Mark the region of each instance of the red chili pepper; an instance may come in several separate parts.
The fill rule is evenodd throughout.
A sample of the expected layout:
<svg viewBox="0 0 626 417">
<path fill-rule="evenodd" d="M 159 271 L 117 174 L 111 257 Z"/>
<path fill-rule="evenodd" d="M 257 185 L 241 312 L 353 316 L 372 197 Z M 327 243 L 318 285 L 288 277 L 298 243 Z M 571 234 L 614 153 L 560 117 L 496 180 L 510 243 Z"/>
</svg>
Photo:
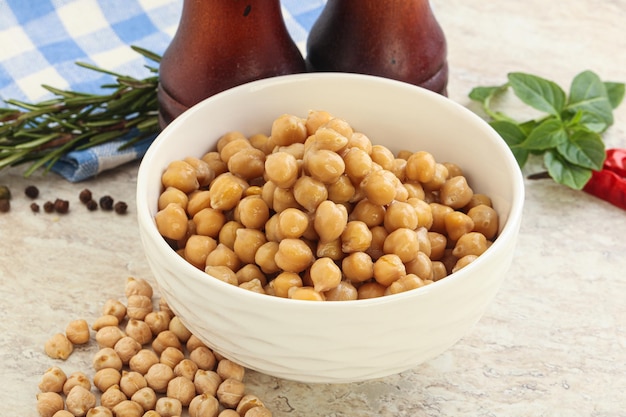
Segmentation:
<svg viewBox="0 0 626 417">
<path fill-rule="evenodd" d="M 601 171 L 593 171 L 592 176 L 583 189 L 586 192 L 604 200 L 616 206 L 626 210 L 626 149 L 608 149 L 606 152 L 606 158 Z"/>
</svg>

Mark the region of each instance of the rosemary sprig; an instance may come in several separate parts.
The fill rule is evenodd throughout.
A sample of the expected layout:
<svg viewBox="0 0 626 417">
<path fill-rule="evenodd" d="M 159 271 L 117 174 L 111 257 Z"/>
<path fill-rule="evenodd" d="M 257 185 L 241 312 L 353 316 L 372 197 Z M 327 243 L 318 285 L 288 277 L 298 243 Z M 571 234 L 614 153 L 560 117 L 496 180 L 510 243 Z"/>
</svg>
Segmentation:
<svg viewBox="0 0 626 417">
<path fill-rule="evenodd" d="M 55 162 L 70 151 L 83 149 L 118 139 L 133 131 L 135 136 L 121 147 L 126 147 L 159 131 L 157 93 L 158 79 L 158 67 L 146 66 L 152 75 L 144 79 L 140 79 L 120 74 L 85 63 L 77 62 L 79 66 L 115 77 L 116 82 L 101 87 L 112 91 L 107 94 L 93 94 L 62 90 L 46 85 L 41 86 L 53 94 L 54 98 L 34 104 L 12 99 L 5 102 L 12 107 L 0 108 L 0 171 L 4 168 L 30 162 L 30 166 L 23 175 L 27 177 L 42 167 L 47 172 Z M 139 47 L 131 46 L 133 50 L 156 63 L 160 62 L 161 56 Z"/>
</svg>

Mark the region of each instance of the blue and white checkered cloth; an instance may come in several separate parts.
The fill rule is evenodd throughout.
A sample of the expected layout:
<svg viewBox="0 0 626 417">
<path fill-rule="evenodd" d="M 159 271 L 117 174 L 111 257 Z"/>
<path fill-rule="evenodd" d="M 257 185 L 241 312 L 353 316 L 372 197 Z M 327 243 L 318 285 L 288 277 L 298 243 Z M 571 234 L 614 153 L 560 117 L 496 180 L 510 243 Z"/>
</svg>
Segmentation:
<svg viewBox="0 0 626 417">
<path fill-rule="evenodd" d="M 44 84 L 62 89 L 92 93 L 102 93 L 101 86 L 111 82 L 110 76 L 74 65 L 77 61 L 89 63 L 108 70 L 141 78 L 149 76 L 145 64 L 154 65 L 131 49 L 129 45 L 136 45 L 159 54 L 164 52 L 178 26 L 183 0 L 0 0 L 0 107 L 6 107 L 3 101 L 9 99 L 37 102 L 51 97 L 50 93 L 40 86 Z M 78 152 L 71 152 L 52 169 L 71 181 L 80 181 L 122 164 L 142 157 L 150 143 L 148 139 L 120 152 L 118 143 L 111 143 Z M 308 32 L 327 0 L 281 0 L 286 25 L 292 37 L 303 52 Z"/>
</svg>

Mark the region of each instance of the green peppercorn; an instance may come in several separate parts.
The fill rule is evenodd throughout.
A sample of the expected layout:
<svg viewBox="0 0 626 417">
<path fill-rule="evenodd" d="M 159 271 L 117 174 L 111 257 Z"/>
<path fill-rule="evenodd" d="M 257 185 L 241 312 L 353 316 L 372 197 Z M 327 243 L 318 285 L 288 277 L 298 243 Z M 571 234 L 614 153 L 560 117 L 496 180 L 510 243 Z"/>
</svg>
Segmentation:
<svg viewBox="0 0 626 417">
<path fill-rule="evenodd" d="M 39 191 L 37 187 L 33 185 L 30 185 L 25 188 L 25 192 L 26 196 L 32 199 L 34 199 L 38 197 L 39 195 Z"/>
</svg>

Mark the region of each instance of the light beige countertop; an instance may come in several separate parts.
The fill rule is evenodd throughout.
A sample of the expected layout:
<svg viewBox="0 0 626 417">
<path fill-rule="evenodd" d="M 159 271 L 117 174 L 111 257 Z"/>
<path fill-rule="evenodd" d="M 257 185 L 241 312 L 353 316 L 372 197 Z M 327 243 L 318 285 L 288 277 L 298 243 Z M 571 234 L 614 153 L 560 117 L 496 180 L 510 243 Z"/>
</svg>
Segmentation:
<svg viewBox="0 0 626 417">
<path fill-rule="evenodd" d="M 519 242 L 512 267 L 497 297 L 475 329 L 444 354 L 408 372 L 368 382 L 340 385 L 312 385 L 280 380 L 250 371 L 245 378 L 250 391 L 260 396 L 276 417 L 357 416 L 545 416 L 626 417 L 626 212 L 585 193 L 571 190 L 547 180 L 526 181 L 527 196 Z M 35 398 L 42 373 L 52 365 L 59 365 L 68 373 L 81 370 L 93 375 L 91 360 L 96 344 L 78 348 L 66 362 L 49 359 L 43 351 L 44 343 L 52 334 L 63 331 L 70 320 L 83 318 L 90 322 L 98 317 L 106 298 L 124 298 L 124 285 L 128 275 L 153 280 L 140 246 L 135 210 L 136 162 L 75 185 L 53 174 L 22 179 L 22 168 L 0 171 L 0 183 L 9 185 L 14 195 L 11 211 L 0 216 L 0 416 L 36 416 Z M 515 1 L 434 0 L 434 9 L 448 39 L 450 72 L 449 97 L 469 106 L 467 95 L 473 86 L 504 84 L 507 72 L 522 71 L 547 77 L 567 89 L 573 76 L 589 68 L 606 80 L 626 82 L 626 0 Z M 82 188 L 90 188 L 96 198 L 108 194 L 129 204 L 129 213 L 123 216 L 103 211 L 88 212 L 77 199 Z M 32 213 L 22 190 L 32 183 L 40 189 L 39 203 L 58 198 L 70 200 L 70 213 L 63 215 Z M 615 111 L 616 123 L 604 135 L 608 147 L 626 147 L 626 103 Z M 541 168 L 534 165 L 527 173 Z"/>
</svg>

